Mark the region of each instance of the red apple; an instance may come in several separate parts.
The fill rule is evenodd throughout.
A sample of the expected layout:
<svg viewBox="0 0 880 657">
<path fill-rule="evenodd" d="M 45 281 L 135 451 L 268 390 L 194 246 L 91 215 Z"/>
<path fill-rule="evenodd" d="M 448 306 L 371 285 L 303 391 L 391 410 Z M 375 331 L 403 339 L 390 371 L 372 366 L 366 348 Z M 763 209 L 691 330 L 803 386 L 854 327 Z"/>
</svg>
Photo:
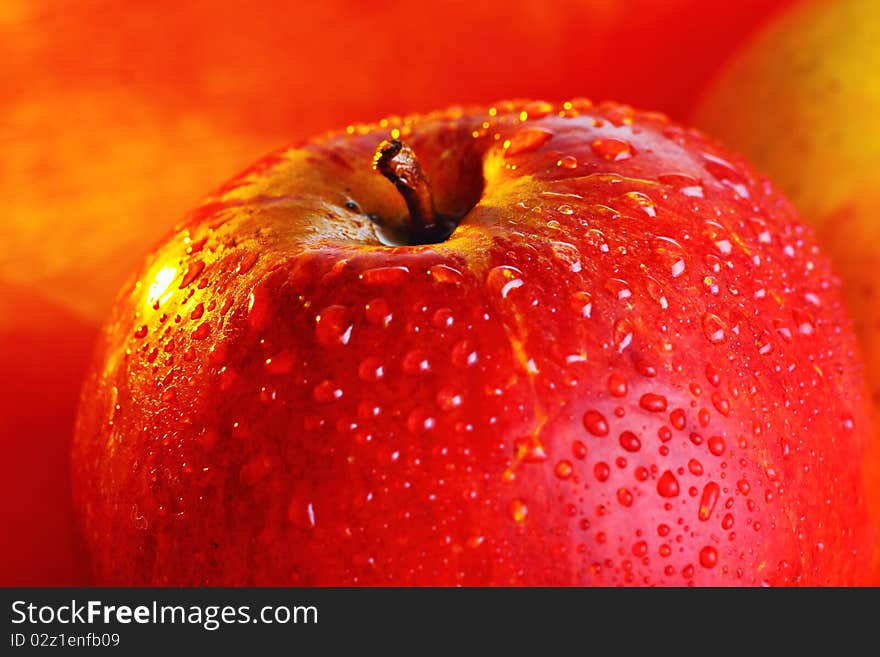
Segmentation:
<svg viewBox="0 0 880 657">
<path fill-rule="evenodd" d="M 226 185 L 191 214 L 148 259 L 119 298 L 83 391 L 72 456 L 77 499 L 99 581 L 119 584 L 478 585 L 661 584 L 676 585 L 857 584 L 863 581 L 874 543 L 864 506 L 863 456 L 871 433 L 851 327 L 840 300 L 839 281 L 786 200 L 746 165 L 697 133 L 622 105 L 504 103 L 488 110 L 449 111 L 355 127 L 271 155 Z"/>
</svg>

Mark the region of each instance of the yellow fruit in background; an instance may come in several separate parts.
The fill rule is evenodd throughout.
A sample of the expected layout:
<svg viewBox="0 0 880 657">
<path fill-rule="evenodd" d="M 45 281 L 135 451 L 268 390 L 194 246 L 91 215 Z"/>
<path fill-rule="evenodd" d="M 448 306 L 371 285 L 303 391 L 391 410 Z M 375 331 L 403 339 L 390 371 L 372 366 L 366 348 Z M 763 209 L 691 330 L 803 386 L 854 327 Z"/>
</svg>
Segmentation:
<svg viewBox="0 0 880 657">
<path fill-rule="evenodd" d="M 764 26 L 730 59 L 699 101 L 693 122 L 747 157 L 785 192 L 817 232 L 820 241 L 844 280 L 847 300 L 861 342 L 877 419 L 880 427 L 880 3 L 876 0 L 842 0 L 796 4 Z M 880 486 L 874 508 L 880 521 Z M 880 446 L 874 464 L 880 471 Z"/>
</svg>

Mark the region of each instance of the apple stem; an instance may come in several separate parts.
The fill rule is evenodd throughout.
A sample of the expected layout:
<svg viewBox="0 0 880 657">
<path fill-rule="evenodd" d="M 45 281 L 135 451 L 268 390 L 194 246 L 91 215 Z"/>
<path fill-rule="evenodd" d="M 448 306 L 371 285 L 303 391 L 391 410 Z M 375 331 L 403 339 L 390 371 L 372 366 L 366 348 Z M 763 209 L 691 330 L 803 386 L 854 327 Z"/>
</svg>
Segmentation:
<svg viewBox="0 0 880 657">
<path fill-rule="evenodd" d="M 373 168 L 378 170 L 386 179 L 393 183 L 405 201 L 409 214 L 408 220 L 401 221 L 387 227 L 404 236 L 409 244 L 423 244 L 434 243 L 445 240 L 451 233 L 450 226 L 435 210 L 429 182 L 412 148 L 398 139 L 382 141 L 377 148 L 373 161 Z"/>
</svg>

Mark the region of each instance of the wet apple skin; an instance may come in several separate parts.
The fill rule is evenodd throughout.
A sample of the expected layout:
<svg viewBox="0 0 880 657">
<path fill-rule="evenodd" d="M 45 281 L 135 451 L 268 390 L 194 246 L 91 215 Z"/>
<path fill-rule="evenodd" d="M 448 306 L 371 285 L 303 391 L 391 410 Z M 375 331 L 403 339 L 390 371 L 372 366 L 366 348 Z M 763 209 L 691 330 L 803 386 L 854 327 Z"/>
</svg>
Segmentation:
<svg viewBox="0 0 880 657">
<path fill-rule="evenodd" d="M 661 115 L 612 104 L 516 102 L 356 126 L 274 153 L 218 190 L 177 227 L 121 292 L 82 395 L 72 458 L 76 499 L 100 582 L 135 584 L 450 585 L 807 585 L 864 583 L 874 539 L 864 505 L 863 456 L 871 436 L 862 371 L 835 275 L 787 201 L 743 161 L 696 132 L 671 123 Z M 466 214 L 451 238 L 442 244 L 392 247 L 379 243 L 373 220 L 406 212 L 394 187 L 369 167 L 376 145 L 391 135 L 412 145 L 431 181 L 438 209 Z"/>
</svg>

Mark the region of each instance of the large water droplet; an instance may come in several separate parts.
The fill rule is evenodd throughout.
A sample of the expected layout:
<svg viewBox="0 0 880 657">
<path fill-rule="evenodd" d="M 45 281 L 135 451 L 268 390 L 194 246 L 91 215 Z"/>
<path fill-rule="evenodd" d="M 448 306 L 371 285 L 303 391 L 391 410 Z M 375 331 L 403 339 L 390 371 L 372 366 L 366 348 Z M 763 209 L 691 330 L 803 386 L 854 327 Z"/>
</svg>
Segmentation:
<svg viewBox="0 0 880 657">
<path fill-rule="evenodd" d="M 187 287 L 199 277 L 205 268 L 205 263 L 200 260 L 194 262 L 190 265 L 179 286 L 179 290 Z"/>
<path fill-rule="evenodd" d="M 408 374 L 414 375 L 417 374 L 426 374 L 431 372 L 431 363 L 426 353 L 420 350 L 412 350 L 405 355 L 403 361 L 403 370 Z"/>
<path fill-rule="evenodd" d="M 505 156 L 511 156 L 529 152 L 536 150 L 542 145 L 551 139 L 554 135 L 551 131 L 541 128 L 531 128 L 531 127 L 519 131 L 515 134 L 504 144 L 505 148 L 504 152 Z"/>
<path fill-rule="evenodd" d="M 478 362 L 479 358 L 478 352 L 469 340 L 463 339 L 456 343 L 453 347 L 450 354 L 450 359 L 453 365 L 457 367 L 464 368 L 470 367 L 474 365 Z"/>
<path fill-rule="evenodd" d="M 444 284 L 451 284 L 456 285 L 460 283 L 463 278 L 462 274 L 459 270 L 447 265 L 442 264 L 438 264 L 430 267 L 427 272 L 434 282 Z"/>
<path fill-rule="evenodd" d="M 318 342 L 325 346 L 346 345 L 350 340 L 353 326 L 348 308 L 340 305 L 333 305 L 324 309 L 316 317 L 316 335 Z"/>
<path fill-rule="evenodd" d="M 718 554 L 716 548 L 709 546 L 704 546 L 699 553 L 699 560 L 701 565 L 705 568 L 709 569 L 714 568 L 718 560 Z"/>
<path fill-rule="evenodd" d="M 448 411 L 454 410 L 462 405 L 464 400 L 463 394 L 456 389 L 450 386 L 443 386 L 438 392 L 436 396 L 436 401 L 441 410 Z"/>
<path fill-rule="evenodd" d="M 619 437 L 619 445 L 625 450 L 629 452 L 636 452 L 640 450 L 641 446 L 641 441 L 632 431 L 623 431 Z"/>
<path fill-rule="evenodd" d="M 388 302 L 380 297 L 372 300 L 365 305 L 365 315 L 367 320 L 371 325 L 386 328 L 391 322 L 393 318 Z"/>
<path fill-rule="evenodd" d="M 566 479 L 570 478 L 573 472 L 573 467 L 571 462 L 567 460 L 563 460 L 558 462 L 556 466 L 555 471 L 556 476 L 560 479 Z"/>
<path fill-rule="evenodd" d="M 359 378 L 364 381 L 372 383 L 380 381 L 385 376 L 385 370 L 383 362 L 379 358 L 373 357 L 368 357 L 361 362 L 358 369 Z"/>
<path fill-rule="evenodd" d="M 684 195 L 697 198 L 701 198 L 705 195 L 700 180 L 684 173 L 670 173 L 668 174 L 662 174 L 658 176 L 659 182 L 669 185 L 675 188 Z"/>
<path fill-rule="evenodd" d="M 576 313 L 582 317 L 586 318 L 590 318 L 592 310 L 592 297 L 587 291 L 579 291 L 571 294 L 570 299 L 570 305 L 572 309 Z"/>
<path fill-rule="evenodd" d="M 665 236 L 656 236 L 651 241 L 651 247 L 655 256 L 663 268 L 670 272 L 673 278 L 680 276 L 686 270 L 686 253 L 684 248 L 679 242 L 672 238 Z"/>
<path fill-rule="evenodd" d="M 491 269 L 486 278 L 486 285 L 488 289 L 506 299 L 511 292 L 524 284 L 521 271 L 515 267 L 509 266 L 498 266 Z"/>
<path fill-rule="evenodd" d="M 725 452 L 726 444 L 723 437 L 719 436 L 712 436 L 708 439 L 707 443 L 709 450 L 712 454 L 716 456 L 721 456 Z"/>
<path fill-rule="evenodd" d="M 629 298 L 633 295 L 628 282 L 619 278 L 610 278 L 605 281 L 604 289 L 617 299 L 621 300 Z"/>
<path fill-rule="evenodd" d="M 620 488 L 617 492 L 617 498 L 620 504 L 625 507 L 629 507 L 632 506 L 634 499 L 632 493 L 626 488 Z"/>
<path fill-rule="evenodd" d="M 653 393 L 644 393 L 640 399 L 640 407 L 651 412 L 662 412 L 666 410 L 668 403 L 665 396 Z"/>
<path fill-rule="evenodd" d="M 627 200 L 629 204 L 634 206 L 639 209 L 652 218 L 657 216 L 656 209 L 656 205 L 652 199 L 647 195 L 641 192 L 632 191 L 624 194 L 623 198 Z"/>
<path fill-rule="evenodd" d="M 313 399 L 321 403 L 327 403 L 341 399 L 343 395 L 343 390 L 336 382 L 329 380 L 324 380 L 313 389 Z"/>
<path fill-rule="evenodd" d="M 725 336 L 725 326 L 723 322 L 717 315 L 710 313 L 705 313 L 702 318 L 702 323 L 704 334 L 710 343 L 717 344 L 723 341 Z"/>
<path fill-rule="evenodd" d="M 583 426 L 593 435 L 599 437 L 606 436 L 609 432 L 609 427 L 606 418 L 599 412 L 595 410 L 588 410 L 583 417 Z"/>
<path fill-rule="evenodd" d="M 359 275 L 359 279 L 368 286 L 387 287 L 393 287 L 403 284 L 409 276 L 410 270 L 405 266 L 392 266 L 390 267 L 380 267 L 368 269 L 364 271 Z"/>
<path fill-rule="evenodd" d="M 704 166 L 707 171 L 720 182 L 731 189 L 738 195 L 744 198 L 750 198 L 747 182 L 743 176 L 737 172 L 732 164 L 721 158 L 710 154 L 704 154 Z"/>
<path fill-rule="evenodd" d="M 680 492 L 680 488 L 678 480 L 670 470 L 666 470 L 661 476 L 658 481 L 657 488 L 658 493 L 663 497 L 670 498 L 677 497 Z"/>
<path fill-rule="evenodd" d="M 720 488 L 718 484 L 714 482 L 708 482 L 704 488 L 701 497 L 698 513 L 698 517 L 701 521 L 705 521 L 709 520 L 720 496 Z"/>
<path fill-rule="evenodd" d="M 635 148 L 628 142 L 624 140 L 612 138 L 602 138 L 594 140 L 591 144 L 591 148 L 595 155 L 603 159 L 610 161 L 619 161 L 628 159 L 634 156 L 636 152 Z"/>
<path fill-rule="evenodd" d="M 612 339 L 616 348 L 619 352 L 623 352 L 632 342 L 634 329 L 632 323 L 629 319 L 623 318 L 615 322 L 612 333 Z"/>
</svg>

